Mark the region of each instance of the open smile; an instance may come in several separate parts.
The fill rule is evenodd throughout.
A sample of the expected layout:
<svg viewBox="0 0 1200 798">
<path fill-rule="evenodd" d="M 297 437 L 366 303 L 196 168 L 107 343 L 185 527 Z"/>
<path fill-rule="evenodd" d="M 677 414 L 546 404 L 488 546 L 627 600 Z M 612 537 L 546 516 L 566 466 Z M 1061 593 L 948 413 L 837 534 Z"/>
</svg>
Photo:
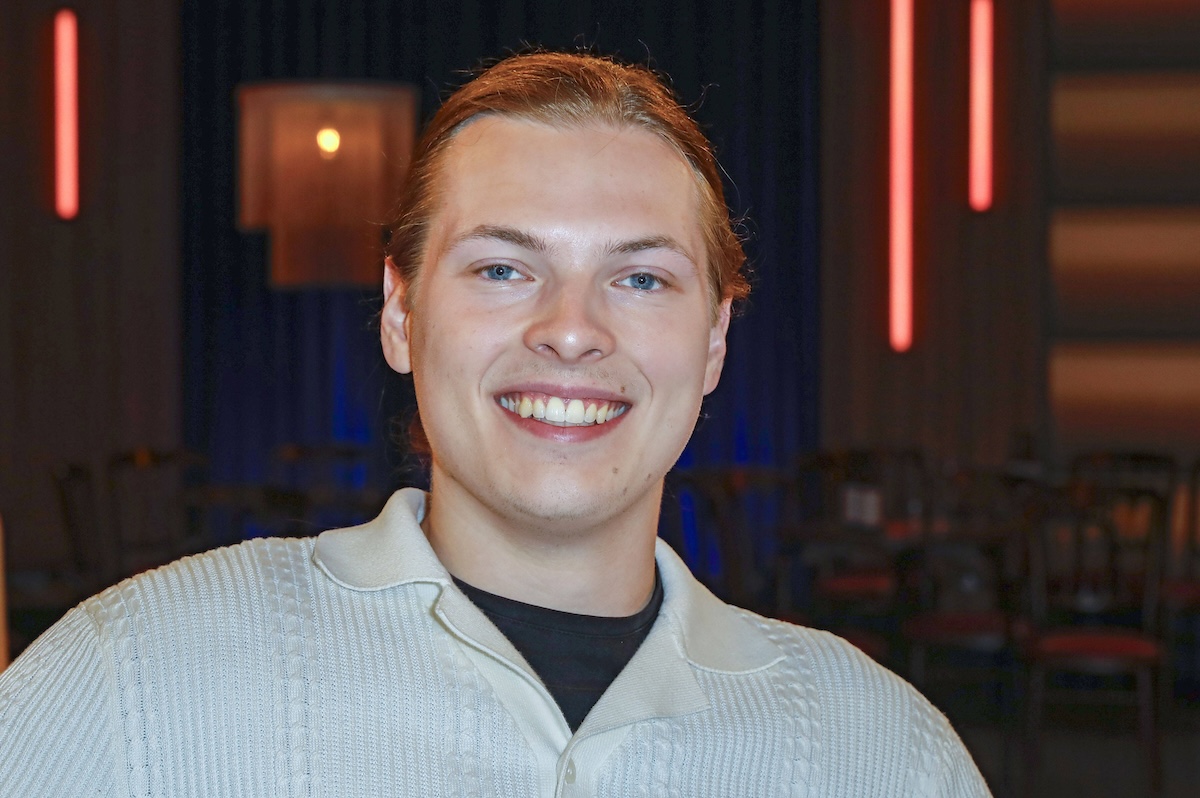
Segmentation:
<svg viewBox="0 0 1200 798">
<path fill-rule="evenodd" d="M 514 392 L 502 395 L 496 400 L 504 409 L 524 419 L 531 419 L 550 425 L 562 427 L 584 427 L 604 424 L 624 414 L 631 406 L 627 403 L 607 399 L 562 397 L 532 392 Z"/>
</svg>

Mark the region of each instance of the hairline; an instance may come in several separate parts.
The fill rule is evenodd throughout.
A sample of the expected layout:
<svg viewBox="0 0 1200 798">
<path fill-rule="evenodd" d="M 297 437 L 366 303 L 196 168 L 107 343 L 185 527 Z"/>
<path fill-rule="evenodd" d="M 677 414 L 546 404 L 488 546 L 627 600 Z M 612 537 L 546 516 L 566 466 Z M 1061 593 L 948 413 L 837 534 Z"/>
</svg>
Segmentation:
<svg viewBox="0 0 1200 798">
<path fill-rule="evenodd" d="M 716 203 L 707 179 L 674 138 L 651 118 L 638 114 L 615 116 L 610 113 L 591 112 L 578 118 L 570 118 L 534 108 L 527 110 L 482 109 L 464 119 L 447 132 L 438 143 L 437 151 L 431 159 L 429 181 L 430 196 L 429 225 L 419 255 L 420 266 L 413 271 L 413 277 L 408 289 L 411 294 L 420 294 L 416 289 L 427 263 L 435 220 L 444 207 L 442 197 L 443 161 L 449 149 L 462 133 L 475 122 L 485 118 L 515 119 L 565 132 L 609 127 L 614 130 L 644 130 L 666 144 L 686 166 L 693 179 L 696 202 L 696 221 L 701 231 L 702 261 L 696 264 L 702 274 L 709 308 L 710 323 L 715 325 L 719 319 L 721 306 L 730 296 L 718 296 L 717 287 L 718 267 L 714 261 L 706 214 L 711 213 L 713 204 L 725 216 L 728 212 L 723 203 Z"/>
</svg>

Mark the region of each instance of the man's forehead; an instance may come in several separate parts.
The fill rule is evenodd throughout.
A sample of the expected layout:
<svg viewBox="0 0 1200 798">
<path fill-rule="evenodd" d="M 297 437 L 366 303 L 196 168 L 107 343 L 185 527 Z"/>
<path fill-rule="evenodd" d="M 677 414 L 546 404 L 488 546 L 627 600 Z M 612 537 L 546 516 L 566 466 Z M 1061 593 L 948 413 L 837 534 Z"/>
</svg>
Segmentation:
<svg viewBox="0 0 1200 798">
<path fill-rule="evenodd" d="M 598 229 L 613 228 L 602 234 L 605 249 L 620 253 L 656 248 L 676 249 L 699 263 L 703 255 L 699 192 L 692 170 L 679 153 L 652 132 L 631 126 L 589 125 L 555 126 L 519 118 L 485 117 L 472 122 L 449 144 L 438 174 L 438 207 L 432 220 L 443 251 L 462 240 L 489 235 L 537 249 L 538 225 L 554 219 L 568 225 L 596 225 Z"/>
</svg>

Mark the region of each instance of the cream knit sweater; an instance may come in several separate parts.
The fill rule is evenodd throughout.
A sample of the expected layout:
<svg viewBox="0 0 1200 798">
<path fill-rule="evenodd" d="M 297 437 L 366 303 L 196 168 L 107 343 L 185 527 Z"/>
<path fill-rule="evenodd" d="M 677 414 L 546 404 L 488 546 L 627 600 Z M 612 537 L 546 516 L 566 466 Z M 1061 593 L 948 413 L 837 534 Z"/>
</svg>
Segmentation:
<svg viewBox="0 0 1200 798">
<path fill-rule="evenodd" d="M 665 603 L 650 636 L 573 736 L 538 677 L 491 623 L 456 589 L 419 530 L 425 495 L 405 489 L 370 524 L 302 540 L 257 540 L 183 560 L 124 582 L 74 608 L 0 677 L 0 796 L 488 796 L 658 796 L 967 797 L 989 795 L 981 776 L 946 720 L 907 684 L 832 635 L 765 619 L 723 604 L 691 577 L 683 563 L 661 541 L 656 552 L 665 590 Z"/>
</svg>

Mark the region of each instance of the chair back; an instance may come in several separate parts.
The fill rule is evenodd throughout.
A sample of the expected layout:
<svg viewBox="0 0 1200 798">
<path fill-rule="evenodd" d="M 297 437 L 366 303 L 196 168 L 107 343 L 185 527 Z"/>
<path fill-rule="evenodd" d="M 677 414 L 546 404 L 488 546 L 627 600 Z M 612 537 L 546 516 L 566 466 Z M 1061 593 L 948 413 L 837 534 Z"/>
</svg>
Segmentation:
<svg viewBox="0 0 1200 798">
<path fill-rule="evenodd" d="M 371 485 L 372 460 L 377 451 L 372 447 L 354 442 L 333 442 L 314 445 L 287 443 L 275 449 L 272 456 L 272 484 L 282 489 L 298 492 L 305 504 L 305 515 L 298 527 L 307 527 L 309 535 L 331 527 L 357 525 L 375 516 L 389 496 Z"/>
<path fill-rule="evenodd" d="M 113 548 L 106 539 L 97 498 L 94 472 L 89 466 L 77 463 L 69 463 L 55 469 L 52 474 L 70 549 L 72 571 L 82 578 L 91 575 L 98 582 L 108 582 L 115 573 L 115 561 Z"/>
<path fill-rule="evenodd" d="M 1068 624 L 1097 624 L 1135 627 L 1150 635 L 1156 631 L 1171 496 L 1162 486 L 1133 479 L 1115 479 L 1080 469 L 1038 527 L 1039 536 L 1031 550 L 1034 622 L 1041 626 Z"/>
<path fill-rule="evenodd" d="M 1190 470 L 1187 481 L 1184 499 L 1183 530 L 1183 537 L 1179 559 L 1179 572 L 1176 576 L 1189 580 L 1200 580 L 1200 459 L 1197 459 Z"/>
<path fill-rule="evenodd" d="M 1079 488 L 1131 488 L 1157 492 L 1169 501 L 1173 500 L 1178 477 L 1178 464 L 1174 457 L 1155 453 L 1133 452 L 1092 452 L 1078 455 L 1071 463 L 1071 481 Z"/>
<path fill-rule="evenodd" d="M 884 536 L 896 540 L 920 538 L 927 530 L 932 506 L 931 480 L 925 459 L 919 451 L 902 449 L 858 450 L 854 449 L 818 453 L 802 457 L 797 465 L 798 483 L 803 494 L 803 508 L 811 528 L 823 527 L 826 531 L 839 529 L 848 536 Z"/>
<path fill-rule="evenodd" d="M 9 619 L 7 595 L 7 569 L 5 553 L 6 552 L 3 516 L 0 516 L 0 672 L 5 670 L 10 660 Z"/>
<path fill-rule="evenodd" d="M 203 481 L 204 458 L 186 450 L 158 451 L 147 448 L 140 448 L 114 455 L 108 463 L 108 483 L 119 578 L 164 564 L 190 550 L 204 548 L 194 540 L 205 538 L 204 531 L 197 527 L 205 521 L 191 512 L 188 505 L 188 487 Z"/>
<path fill-rule="evenodd" d="M 798 494 L 790 471 L 769 466 L 747 465 L 674 471 L 669 475 L 665 491 L 661 535 L 685 558 L 696 575 L 719 595 L 736 605 L 764 612 L 772 611 L 769 594 L 771 565 L 782 542 L 795 535 L 790 530 L 798 521 Z"/>
<path fill-rule="evenodd" d="M 1026 577 L 1027 520 L 1023 488 L 1000 475 L 983 471 L 960 470 L 940 481 L 934 501 L 934 516 L 921 546 L 913 548 L 901 563 L 903 571 L 901 583 L 906 605 L 910 610 L 946 612 L 977 612 L 997 609 L 1014 612 L 1022 608 L 1021 589 Z"/>
</svg>

